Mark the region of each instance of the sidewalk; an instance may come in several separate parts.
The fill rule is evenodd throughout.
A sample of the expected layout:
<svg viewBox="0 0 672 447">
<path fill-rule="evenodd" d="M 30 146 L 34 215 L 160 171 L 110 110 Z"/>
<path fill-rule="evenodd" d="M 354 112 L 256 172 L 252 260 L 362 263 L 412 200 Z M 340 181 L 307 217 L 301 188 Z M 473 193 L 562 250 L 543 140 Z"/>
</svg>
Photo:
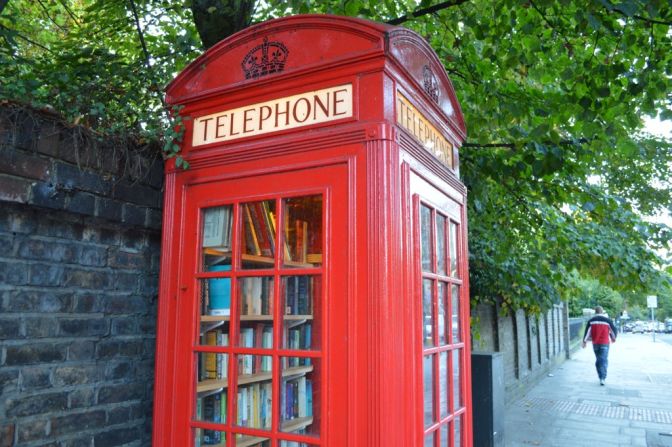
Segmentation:
<svg viewBox="0 0 672 447">
<path fill-rule="evenodd" d="M 654 344 L 651 334 L 621 334 L 610 350 L 607 386 L 600 386 L 594 365 L 594 356 L 590 344 L 584 349 L 580 349 L 527 393 L 525 397 L 507 407 L 505 419 L 505 446 L 510 447 L 544 446 L 549 447 L 598 447 L 602 446 L 643 447 L 672 447 L 672 345 L 662 342 L 661 337 L 669 337 L 658 333 Z"/>
</svg>

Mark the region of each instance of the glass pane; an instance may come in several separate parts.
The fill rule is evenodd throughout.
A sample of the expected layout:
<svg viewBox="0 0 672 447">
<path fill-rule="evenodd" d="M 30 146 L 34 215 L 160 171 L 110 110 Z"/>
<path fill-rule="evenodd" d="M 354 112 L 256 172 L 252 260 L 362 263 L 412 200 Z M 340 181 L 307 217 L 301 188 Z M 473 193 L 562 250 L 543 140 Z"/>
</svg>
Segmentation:
<svg viewBox="0 0 672 447">
<path fill-rule="evenodd" d="M 455 222 L 450 222 L 450 256 L 451 272 L 451 276 L 458 277 L 458 226 Z"/>
<path fill-rule="evenodd" d="M 453 411 L 457 411 L 462 405 L 461 384 L 461 349 L 457 349 L 452 351 L 452 360 L 453 382 Z"/>
<path fill-rule="evenodd" d="M 438 345 L 446 345 L 447 343 L 446 316 L 447 287 L 446 283 L 440 282 L 438 284 Z"/>
<path fill-rule="evenodd" d="M 284 214 L 282 231 L 284 242 L 283 258 L 285 267 L 308 267 L 319 266 L 322 262 L 322 218 L 323 214 L 322 207 L 323 203 L 321 194 L 301 197 L 283 199 Z"/>
<path fill-rule="evenodd" d="M 275 244 L 276 233 L 275 228 L 275 201 L 270 200 L 264 201 L 241 204 L 242 236 L 241 252 L 242 250 L 241 262 L 242 268 L 247 269 L 272 268 L 274 264 Z"/>
<path fill-rule="evenodd" d="M 424 424 L 426 428 L 434 423 L 433 407 L 434 397 L 434 380 L 433 357 L 434 356 L 430 355 L 424 357 L 423 366 L 423 377 L 424 399 Z"/>
<path fill-rule="evenodd" d="M 432 290 L 433 280 L 424 279 L 423 282 L 423 338 L 425 347 L 433 347 L 433 321 L 432 312 L 433 308 L 432 301 Z"/>
<path fill-rule="evenodd" d="M 447 264 L 446 241 L 446 218 L 438 214 L 436 216 L 436 228 L 437 232 L 436 239 L 436 249 L 438 273 L 442 275 L 447 275 Z"/>
<path fill-rule="evenodd" d="M 273 277 L 268 277 L 249 277 L 240 279 L 238 288 L 240 317 L 239 326 L 239 346 L 261 348 L 273 348 L 273 318 L 272 314 L 274 305 L 273 294 Z"/>
<path fill-rule="evenodd" d="M 421 208 L 421 249 L 422 271 L 433 271 L 432 265 L 431 242 L 431 209 L 423 205 Z"/>
<path fill-rule="evenodd" d="M 207 208 L 203 210 L 202 221 L 202 239 L 203 271 L 213 271 L 212 267 L 225 264 L 231 265 L 231 236 L 233 209 L 231 205 L 219 207 Z"/>
<path fill-rule="evenodd" d="M 227 390 L 222 388 L 200 393 L 197 394 L 196 411 L 195 419 L 199 421 L 203 421 L 215 423 L 226 423 L 227 411 Z M 208 429 L 202 434 L 206 437 L 212 440 L 217 437 L 214 435 L 208 435 Z M 217 442 L 209 442 L 213 443 Z"/>
<path fill-rule="evenodd" d="M 443 424 L 440 429 L 440 447 L 448 447 L 449 445 L 449 434 L 448 427 L 449 429 L 449 424 Z"/>
<path fill-rule="evenodd" d="M 319 328 L 314 326 L 314 322 L 318 321 L 315 317 L 315 311 L 320 309 L 314 305 L 319 302 L 321 291 L 321 280 L 319 276 L 298 275 L 283 277 L 282 282 L 282 290 L 284 310 L 283 347 L 290 349 L 315 349 L 320 347 Z"/>
<path fill-rule="evenodd" d="M 199 383 L 197 387 L 198 391 L 206 391 L 209 389 L 228 386 L 226 380 L 228 376 L 228 355 L 224 353 L 206 352 L 198 352 L 198 375 Z M 210 336 L 214 331 L 207 332 L 207 337 L 211 338 Z M 213 339 L 212 343 L 213 347 L 216 343 Z"/>
<path fill-rule="evenodd" d="M 459 286 L 453 284 L 451 287 L 452 292 L 451 301 L 451 314 L 452 336 L 452 343 L 457 343 L 461 341 L 460 320 L 460 311 L 459 290 Z"/>
<path fill-rule="evenodd" d="M 462 417 L 458 415 L 454 420 L 452 424 L 453 432 L 453 447 L 460 447 L 462 443 Z"/>
<path fill-rule="evenodd" d="M 226 433 L 224 432 L 208 429 L 195 428 L 194 431 L 194 446 L 198 447 L 210 445 L 215 445 L 219 447 L 226 447 Z"/>
<path fill-rule="evenodd" d="M 229 316 L 231 307 L 231 278 L 213 278 L 200 281 L 201 289 L 201 315 L 224 316 Z M 225 272 L 230 270 L 230 265 L 211 266 L 212 271 L 218 271 Z"/>
<path fill-rule="evenodd" d="M 319 361 L 315 359 L 298 357 L 281 357 L 282 378 L 280 386 L 280 406 L 279 404 L 281 432 L 289 433 L 319 436 L 319 423 L 315 423 L 314 415 L 319 416 L 319 401 L 320 397 L 319 374 Z"/>
<path fill-rule="evenodd" d="M 434 431 L 430 433 L 425 435 L 425 438 L 424 447 L 434 447 L 435 443 L 436 431 Z"/>
<path fill-rule="evenodd" d="M 443 418 L 447 416 L 449 412 L 448 403 L 449 402 L 448 397 L 449 382 L 448 371 L 448 353 L 445 351 L 439 354 L 439 376 L 440 398 L 440 418 Z"/>
<path fill-rule="evenodd" d="M 236 420 L 236 425 L 246 427 L 259 429 L 270 430 L 271 426 L 272 412 L 272 383 L 269 374 L 261 374 L 256 377 L 239 377 L 239 383 L 237 395 Z M 267 376 L 269 380 L 261 380 Z"/>
</svg>

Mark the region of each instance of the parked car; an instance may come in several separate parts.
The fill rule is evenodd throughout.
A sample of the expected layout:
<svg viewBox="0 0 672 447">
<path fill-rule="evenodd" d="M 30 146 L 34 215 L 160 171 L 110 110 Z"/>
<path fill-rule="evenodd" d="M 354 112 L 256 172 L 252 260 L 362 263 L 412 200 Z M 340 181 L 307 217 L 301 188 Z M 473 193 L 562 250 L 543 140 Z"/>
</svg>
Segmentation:
<svg viewBox="0 0 672 447">
<path fill-rule="evenodd" d="M 672 319 L 667 319 L 665 322 L 665 333 L 672 333 Z"/>
<path fill-rule="evenodd" d="M 646 329 L 644 322 L 640 321 L 636 321 L 634 324 L 632 331 L 633 335 L 635 333 L 644 333 Z"/>
</svg>

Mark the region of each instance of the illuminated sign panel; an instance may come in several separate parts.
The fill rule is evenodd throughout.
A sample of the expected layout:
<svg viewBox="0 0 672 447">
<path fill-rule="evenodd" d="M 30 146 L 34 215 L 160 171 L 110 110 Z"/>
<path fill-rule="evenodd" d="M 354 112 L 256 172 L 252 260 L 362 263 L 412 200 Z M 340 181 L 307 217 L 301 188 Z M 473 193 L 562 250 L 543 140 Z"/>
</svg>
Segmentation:
<svg viewBox="0 0 672 447">
<path fill-rule="evenodd" d="M 194 147 L 217 142 L 227 142 L 241 138 L 348 118 L 353 116 L 353 93 L 351 84 L 339 86 L 308 92 L 224 111 L 196 118 L 194 122 L 194 128 L 192 144 Z"/>
<path fill-rule="evenodd" d="M 443 136 L 401 93 L 397 91 L 397 124 L 404 128 L 423 144 L 422 145 L 448 166 L 452 168 L 453 164 L 452 156 L 453 154 L 453 146 Z"/>
</svg>

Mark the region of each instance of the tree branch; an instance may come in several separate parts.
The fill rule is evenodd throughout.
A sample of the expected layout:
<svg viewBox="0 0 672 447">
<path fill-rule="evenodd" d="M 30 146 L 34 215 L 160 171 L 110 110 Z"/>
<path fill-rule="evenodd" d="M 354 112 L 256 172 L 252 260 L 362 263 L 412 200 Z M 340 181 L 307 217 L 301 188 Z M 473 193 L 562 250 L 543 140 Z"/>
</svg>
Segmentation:
<svg viewBox="0 0 672 447">
<path fill-rule="evenodd" d="M 607 8 L 624 16 L 629 18 L 630 17 L 643 21 L 647 23 L 654 24 L 670 26 L 672 26 L 672 21 L 665 21 L 648 18 L 638 15 L 634 15 L 630 16 L 626 13 L 623 11 L 619 9 L 614 7 L 615 8 Z"/>
<path fill-rule="evenodd" d="M 433 6 L 415 11 L 409 16 L 408 15 L 402 16 L 388 21 L 385 23 L 392 25 L 398 25 L 405 22 L 415 18 L 420 17 L 424 15 L 431 14 L 440 10 L 455 6 L 458 6 L 470 0 L 453 0 L 451 1 L 446 1 Z"/>
<path fill-rule="evenodd" d="M 133 14 L 137 30 L 145 58 L 145 63 L 151 76 L 153 85 L 156 86 L 156 78 L 152 65 L 151 67 L 150 57 L 145 41 L 143 32 L 140 25 L 139 18 L 134 0 L 129 0 Z M 159 96 L 161 102 L 165 110 L 167 106 L 161 93 L 160 89 L 156 89 Z"/>
</svg>

